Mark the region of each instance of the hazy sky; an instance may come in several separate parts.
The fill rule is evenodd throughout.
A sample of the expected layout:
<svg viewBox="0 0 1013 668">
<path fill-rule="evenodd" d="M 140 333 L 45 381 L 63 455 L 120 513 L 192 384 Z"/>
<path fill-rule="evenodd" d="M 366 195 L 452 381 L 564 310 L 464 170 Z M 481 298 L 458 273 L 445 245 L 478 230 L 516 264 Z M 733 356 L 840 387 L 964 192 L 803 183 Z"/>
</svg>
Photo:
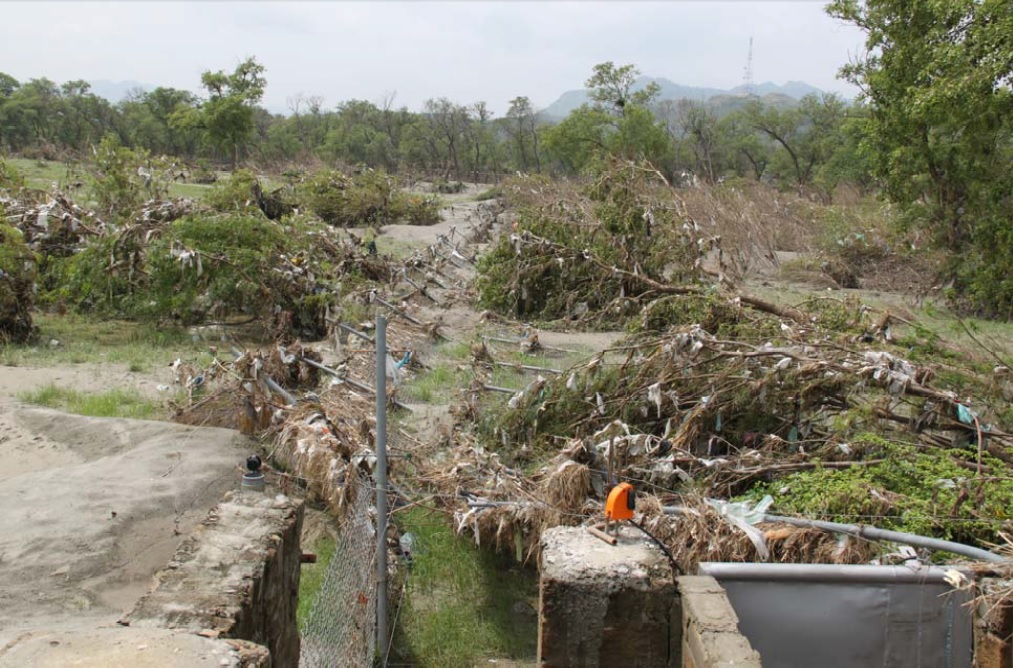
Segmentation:
<svg viewBox="0 0 1013 668">
<path fill-rule="evenodd" d="M 528 95 L 537 108 L 550 104 L 562 91 L 582 87 L 593 65 L 606 60 L 637 65 L 643 73 L 683 84 L 729 88 L 742 83 L 750 35 L 753 39 L 754 82 L 797 80 L 852 96 L 856 91 L 836 78 L 837 68 L 861 50 L 862 33 L 825 15 L 822 1 L 799 0 L 791 2 L 369 2 L 227 2 L 3 3 L 0 25 L 0 70 L 21 80 L 45 76 L 60 83 L 70 79 L 130 81 L 198 90 L 201 71 L 234 68 L 243 58 L 253 55 L 267 67 L 268 87 L 263 104 L 275 110 L 284 110 L 288 98 L 297 93 L 322 95 L 328 108 L 349 97 L 377 101 L 395 91 L 397 103 L 416 110 L 427 97 L 445 96 L 464 104 L 484 99 L 499 114 L 516 95 Z"/>
</svg>

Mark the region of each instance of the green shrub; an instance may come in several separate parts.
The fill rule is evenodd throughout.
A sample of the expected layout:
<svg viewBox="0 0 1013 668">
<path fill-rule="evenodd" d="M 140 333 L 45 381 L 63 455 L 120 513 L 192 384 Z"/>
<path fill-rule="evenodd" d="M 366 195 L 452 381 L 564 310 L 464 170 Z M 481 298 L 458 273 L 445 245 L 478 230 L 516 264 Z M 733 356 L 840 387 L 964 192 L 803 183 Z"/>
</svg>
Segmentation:
<svg viewBox="0 0 1013 668">
<path fill-rule="evenodd" d="M 336 170 L 322 170 L 311 177 L 299 188 L 299 198 L 306 207 L 328 224 L 340 227 L 355 227 L 391 223 L 390 209 L 392 202 L 395 185 L 392 178 L 382 173 L 369 170 L 355 177 Z"/>
<path fill-rule="evenodd" d="M 31 313 L 34 303 L 37 273 L 36 258 L 24 242 L 21 231 L 0 223 L 0 342 L 11 342 L 18 343 L 30 340 L 36 332 Z M 0 221 L 4 210 L 0 206 Z"/>
<path fill-rule="evenodd" d="M 339 227 L 354 227 L 377 226 L 403 221 L 416 225 L 430 225 L 439 222 L 440 199 L 432 196 L 410 195 L 400 191 L 394 178 L 382 172 L 367 170 L 351 176 L 337 170 L 324 170 L 317 173 L 301 184 L 297 191 L 298 200 L 312 212 L 328 224 Z"/>
<path fill-rule="evenodd" d="M 257 177 L 248 169 L 239 169 L 232 173 L 227 180 L 217 181 L 204 198 L 204 202 L 213 209 L 224 212 L 231 212 L 235 211 L 255 213 L 259 210 L 254 195 L 254 187 L 257 182 Z"/>
<path fill-rule="evenodd" d="M 95 160 L 95 176 L 92 192 L 98 204 L 100 215 L 115 219 L 126 219 L 146 200 L 167 198 L 168 187 L 162 163 L 150 159 L 147 151 L 141 150 L 134 151 L 121 145 L 114 135 L 106 135 L 97 149 Z"/>
<path fill-rule="evenodd" d="M 968 451 L 918 447 L 884 439 L 872 434 L 863 434 L 849 445 L 861 458 L 882 461 L 876 464 L 839 469 L 819 468 L 794 473 L 753 489 L 748 495 L 756 500 L 769 493 L 776 499 L 775 512 L 859 524 L 872 524 L 880 527 L 970 543 L 994 540 L 996 523 L 1013 519 L 1013 482 L 1007 479 L 975 480 L 974 472 L 957 464 L 972 457 Z M 1005 468 L 1003 463 L 986 454 L 983 462 L 986 467 Z"/>
</svg>

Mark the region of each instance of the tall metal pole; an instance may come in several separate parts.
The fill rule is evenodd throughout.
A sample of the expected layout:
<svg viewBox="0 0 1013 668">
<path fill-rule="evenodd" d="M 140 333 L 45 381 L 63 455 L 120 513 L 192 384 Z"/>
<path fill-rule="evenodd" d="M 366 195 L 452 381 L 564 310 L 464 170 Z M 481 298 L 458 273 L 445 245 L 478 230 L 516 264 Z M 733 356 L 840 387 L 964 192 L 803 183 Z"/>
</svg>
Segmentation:
<svg viewBox="0 0 1013 668">
<path fill-rule="evenodd" d="M 388 515 L 387 504 L 387 455 L 386 450 L 387 440 L 386 417 L 386 330 L 387 322 L 385 316 L 378 313 L 376 319 L 375 349 L 376 353 L 376 472 L 377 548 L 377 603 L 376 607 L 377 621 L 377 651 L 379 655 L 386 656 L 388 640 L 387 558 L 386 536 Z"/>
</svg>

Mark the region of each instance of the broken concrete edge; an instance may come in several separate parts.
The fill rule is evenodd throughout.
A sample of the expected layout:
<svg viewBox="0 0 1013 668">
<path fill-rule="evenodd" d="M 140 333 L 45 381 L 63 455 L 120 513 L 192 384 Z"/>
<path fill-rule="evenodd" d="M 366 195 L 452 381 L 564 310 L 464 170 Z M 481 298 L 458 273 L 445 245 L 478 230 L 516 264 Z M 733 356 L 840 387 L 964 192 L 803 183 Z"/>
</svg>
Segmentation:
<svg viewBox="0 0 1013 668">
<path fill-rule="evenodd" d="M 713 668 L 729 666 L 748 668 L 761 666 L 760 656 L 738 629 L 738 618 L 723 588 L 712 576 L 680 576 L 677 581 L 682 605 L 682 648 L 683 666 L 695 668 Z"/>
<path fill-rule="evenodd" d="M 676 665 L 679 653 L 681 621 L 677 591 L 668 560 L 653 542 L 631 527 L 620 529 L 616 546 L 605 543 L 581 527 L 558 527 L 546 530 L 541 539 L 538 666 L 577 666 L 634 665 L 649 668 Z"/>
<path fill-rule="evenodd" d="M 298 665 L 300 641 L 296 615 L 301 558 L 300 538 L 304 504 L 281 495 L 271 496 L 247 492 L 229 492 L 180 546 L 168 566 L 156 575 L 156 584 L 119 623 L 133 627 L 178 629 L 209 637 L 249 641 L 267 647 L 275 666 Z"/>
</svg>

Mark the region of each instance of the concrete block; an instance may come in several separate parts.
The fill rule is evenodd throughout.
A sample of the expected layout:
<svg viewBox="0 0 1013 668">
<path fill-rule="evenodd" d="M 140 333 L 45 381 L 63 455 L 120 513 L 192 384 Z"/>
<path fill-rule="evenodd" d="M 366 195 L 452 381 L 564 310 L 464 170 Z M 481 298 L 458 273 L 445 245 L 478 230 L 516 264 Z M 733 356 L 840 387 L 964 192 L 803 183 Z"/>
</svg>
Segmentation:
<svg viewBox="0 0 1013 668">
<path fill-rule="evenodd" d="M 296 619 L 301 555 L 300 538 L 303 510 L 301 502 L 248 493 L 232 493 L 211 511 L 198 528 L 180 547 L 166 569 L 159 572 L 155 588 L 143 597 L 123 621 L 133 627 L 157 627 L 214 633 L 224 638 L 242 639 L 266 646 L 276 666 L 297 666 L 300 641 Z"/>
<path fill-rule="evenodd" d="M 714 668 L 735 666 L 741 668 L 757 668 L 761 667 L 760 657 L 747 640 L 738 630 L 738 618 L 724 590 L 716 580 L 709 576 L 683 576 L 678 578 L 683 618 L 681 655 L 683 668 Z"/>
<path fill-rule="evenodd" d="M 542 537 L 538 661 L 540 666 L 570 666 L 631 665 L 646 668 L 678 665 L 681 622 L 678 594 L 667 558 L 650 539 L 633 527 L 623 527 L 616 546 L 608 545 L 582 528 L 559 527 L 548 531 Z"/>
</svg>

